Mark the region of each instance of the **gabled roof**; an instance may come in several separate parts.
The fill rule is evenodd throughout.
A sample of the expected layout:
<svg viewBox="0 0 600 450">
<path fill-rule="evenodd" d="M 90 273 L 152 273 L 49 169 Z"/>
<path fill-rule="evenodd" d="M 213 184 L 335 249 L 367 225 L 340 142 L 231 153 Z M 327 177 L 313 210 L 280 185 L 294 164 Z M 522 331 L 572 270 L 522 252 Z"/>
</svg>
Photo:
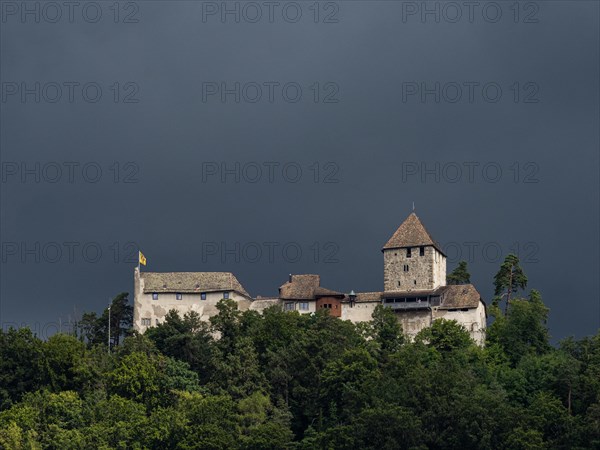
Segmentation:
<svg viewBox="0 0 600 450">
<path fill-rule="evenodd" d="M 400 248 L 423 246 L 433 246 L 441 253 L 445 255 L 437 242 L 435 242 L 420 220 L 413 211 L 408 217 L 400 226 L 384 246 L 382 250 Z"/>
<path fill-rule="evenodd" d="M 463 285 L 449 285 L 438 288 L 435 293 L 440 295 L 441 304 L 440 305 L 440 309 L 462 308 L 475 308 L 479 305 L 479 301 L 483 302 L 480 294 L 472 284 L 465 284 Z"/>
<path fill-rule="evenodd" d="M 380 302 L 382 297 L 382 292 L 360 292 L 356 293 L 356 302 Z M 349 298 L 346 299 L 349 300 Z"/>
<path fill-rule="evenodd" d="M 168 272 L 164 273 L 152 272 L 141 272 L 140 275 L 144 283 L 144 293 L 162 292 L 177 293 L 193 293 L 208 292 L 235 291 L 250 298 L 248 293 L 234 275 L 230 272 Z"/>
<path fill-rule="evenodd" d="M 317 297 L 339 297 L 343 298 L 346 294 L 318 286 L 314 291 L 314 296 Z"/>
<path fill-rule="evenodd" d="M 320 286 L 320 276 L 311 274 L 300 274 L 298 275 L 292 275 L 291 280 L 283 284 L 280 288 L 280 298 L 291 300 L 313 300 L 319 297 L 339 297 L 343 298 L 345 294 L 325 288 Z"/>
<path fill-rule="evenodd" d="M 428 296 L 440 296 L 440 309 L 473 308 L 477 308 L 481 300 L 485 307 L 482 297 L 473 284 L 465 284 L 463 285 L 453 285 L 441 286 L 433 290 L 390 291 L 367 293 L 357 293 L 357 301 L 369 302 L 378 301 L 381 299 L 403 297 L 411 297 L 409 298 Z"/>
<path fill-rule="evenodd" d="M 279 290 L 281 299 L 314 299 L 314 290 L 320 286 L 320 276 L 312 274 L 301 274 L 299 275 L 292 275 L 291 280 L 280 286 Z"/>
</svg>

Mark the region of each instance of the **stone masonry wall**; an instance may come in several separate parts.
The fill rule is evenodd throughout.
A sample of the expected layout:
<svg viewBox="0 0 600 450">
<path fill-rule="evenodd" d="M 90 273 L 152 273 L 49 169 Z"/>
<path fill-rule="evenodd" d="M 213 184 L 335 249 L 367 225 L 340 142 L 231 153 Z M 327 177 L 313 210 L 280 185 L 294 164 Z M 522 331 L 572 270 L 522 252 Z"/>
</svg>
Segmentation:
<svg viewBox="0 0 600 450">
<path fill-rule="evenodd" d="M 445 285 L 446 271 L 446 258 L 432 246 L 424 246 L 425 255 L 420 256 L 420 247 L 411 247 L 411 257 L 408 257 L 406 248 L 384 250 L 384 291 L 430 290 Z M 404 265 L 408 265 L 408 271 L 404 271 Z"/>
</svg>

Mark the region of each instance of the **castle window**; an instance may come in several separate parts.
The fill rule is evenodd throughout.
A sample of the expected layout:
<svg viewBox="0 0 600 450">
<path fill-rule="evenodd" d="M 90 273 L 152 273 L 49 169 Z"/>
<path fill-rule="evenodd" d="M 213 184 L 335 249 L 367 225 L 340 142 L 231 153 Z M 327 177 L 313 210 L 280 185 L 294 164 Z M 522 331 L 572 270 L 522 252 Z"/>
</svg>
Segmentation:
<svg viewBox="0 0 600 450">
<path fill-rule="evenodd" d="M 206 300 L 206 293 L 202 293 L 200 294 L 201 296 L 201 300 Z"/>
<path fill-rule="evenodd" d="M 288 311 L 295 310 L 295 304 L 291 302 L 288 302 L 284 304 L 284 310 Z"/>
<path fill-rule="evenodd" d="M 401 286 L 401 282 L 399 281 L 397 283 L 399 288 Z"/>
<path fill-rule="evenodd" d="M 299 309 L 302 310 L 307 310 L 309 309 L 308 302 L 300 302 L 299 305 Z"/>
<path fill-rule="evenodd" d="M 424 256 L 425 254 L 425 248 L 426 247 L 422 246 L 419 248 L 420 256 Z"/>
<path fill-rule="evenodd" d="M 154 300 L 158 300 L 158 293 L 153 293 L 152 295 L 152 299 Z"/>
<path fill-rule="evenodd" d="M 229 299 L 229 292 L 224 292 L 223 297 L 225 299 Z"/>
<path fill-rule="evenodd" d="M 155 319 L 155 325 L 158 326 L 160 324 L 159 319 Z"/>
<path fill-rule="evenodd" d="M 403 267 L 403 271 L 406 272 L 410 271 L 409 270 L 409 265 L 404 265 Z"/>
<path fill-rule="evenodd" d="M 414 281 L 414 285 L 418 284 L 417 283 L 416 278 Z"/>
<path fill-rule="evenodd" d="M 406 256 L 407 258 L 411 258 L 411 248 L 407 248 L 406 251 Z"/>
<path fill-rule="evenodd" d="M 150 326 L 151 324 L 151 319 L 149 318 L 142 318 L 141 321 L 142 326 Z"/>
<path fill-rule="evenodd" d="M 182 300 L 182 294 L 180 293 L 176 293 L 176 300 Z"/>
</svg>

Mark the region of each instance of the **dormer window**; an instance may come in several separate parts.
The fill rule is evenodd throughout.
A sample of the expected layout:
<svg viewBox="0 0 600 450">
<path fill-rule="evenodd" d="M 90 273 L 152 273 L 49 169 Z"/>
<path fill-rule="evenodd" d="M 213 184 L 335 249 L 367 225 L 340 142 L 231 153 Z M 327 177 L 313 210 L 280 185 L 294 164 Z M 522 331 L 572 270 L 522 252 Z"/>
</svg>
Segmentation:
<svg viewBox="0 0 600 450">
<path fill-rule="evenodd" d="M 425 248 L 426 247 L 422 246 L 419 248 L 419 252 L 420 256 L 424 256 L 425 254 Z"/>
<path fill-rule="evenodd" d="M 411 253 L 411 249 L 410 247 L 406 249 L 406 256 L 407 258 L 411 258 L 412 254 Z"/>
</svg>

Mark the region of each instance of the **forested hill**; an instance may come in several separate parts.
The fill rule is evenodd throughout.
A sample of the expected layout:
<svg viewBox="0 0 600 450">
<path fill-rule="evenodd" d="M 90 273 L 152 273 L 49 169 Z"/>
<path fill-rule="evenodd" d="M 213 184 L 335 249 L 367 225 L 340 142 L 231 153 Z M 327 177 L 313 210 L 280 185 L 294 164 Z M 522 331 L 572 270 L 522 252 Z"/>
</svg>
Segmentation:
<svg viewBox="0 0 600 450">
<path fill-rule="evenodd" d="M 115 330 L 120 335 L 131 334 L 108 351 L 101 317 L 88 316 L 75 335 L 58 334 L 43 342 L 26 329 L 3 331 L 0 335 L 0 449 L 348 449 L 600 449 L 600 335 L 578 341 L 569 339 L 551 347 L 545 324 L 548 312 L 536 290 L 523 297 L 509 299 L 507 312 L 495 301 L 487 307 L 492 320 L 484 349 L 474 345 L 466 331 L 454 322 L 438 321 L 418 335 L 414 343 L 406 342 L 392 310 L 378 307 L 371 322 L 354 324 L 321 313 L 301 315 L 270 308 L 262 316 L 253 311 L 239 312 L 231 299 L 219 303 L 219 314 L 206 323 L 193 314 L 182 317 L 170 313 L 166 321 L 140 336 L 127 331 L 127 298 L 123 294 L 118 302 L 124 308 Z"/>
</svg>

